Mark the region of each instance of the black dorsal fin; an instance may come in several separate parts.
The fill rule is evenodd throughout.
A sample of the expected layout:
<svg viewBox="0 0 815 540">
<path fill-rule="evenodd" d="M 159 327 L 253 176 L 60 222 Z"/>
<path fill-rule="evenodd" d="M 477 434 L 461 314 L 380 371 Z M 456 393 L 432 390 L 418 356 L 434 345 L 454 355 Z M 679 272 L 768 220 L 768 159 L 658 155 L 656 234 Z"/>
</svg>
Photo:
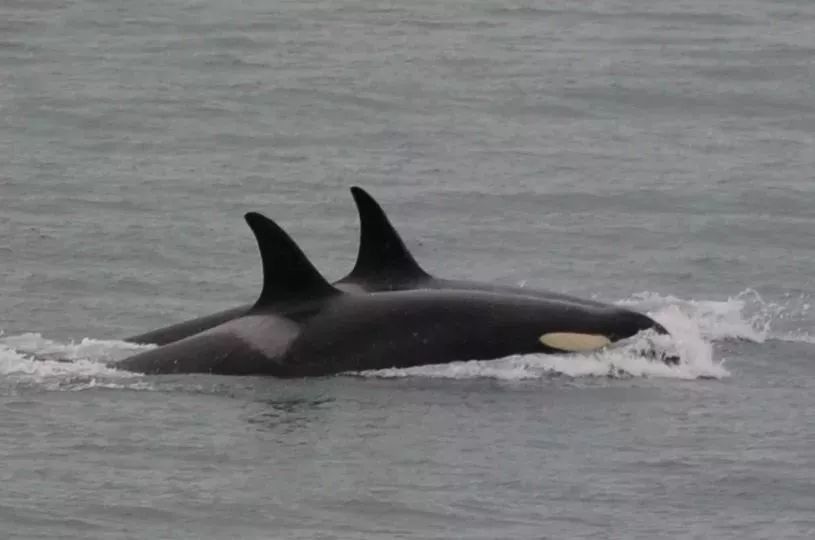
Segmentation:
<svg viewBox="0 0 815 540">
<path fill-rule="evenodd" d="M 354 268 L 346 279 L 416 280 L 430 277 L 418 264 L 389 220 L 382 208 L 368 193 L 355 185 L 351 191 L 359 212 L 360 222 L 360 242 L 357 260 Z"/>
<path fill-rule="evenodd" d="M 336 294 L 340 292 L 329 283 L 325 279 L 313 265 L 299 247 L 283 229 L 270 219 L 257 212 L 245 213 L 245 219 L 255 235 L 262 261 L 263 271 L 263 287 L 260 296 L 252 309 L 260 308 L 282 301 L 319 298 Z"/>
</svg>

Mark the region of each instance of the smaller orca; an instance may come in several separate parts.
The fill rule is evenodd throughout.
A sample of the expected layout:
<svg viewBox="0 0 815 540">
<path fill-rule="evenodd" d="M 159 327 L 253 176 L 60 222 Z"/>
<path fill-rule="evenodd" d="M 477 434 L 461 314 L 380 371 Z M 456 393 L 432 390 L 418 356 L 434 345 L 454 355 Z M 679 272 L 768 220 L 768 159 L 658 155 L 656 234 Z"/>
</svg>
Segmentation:
<svg viewBox="0 0 815 540">
<path fill-rule="evenodd" d="M 350 274 L 334 283 L 336 287 L 349 293 L 423 289 L 443 289 L 468 290 L 521 295 L 598 307 L 610 307 L 603 303 L 554 292 L 519 287 L 501 286 L 469 281 L 436 278 L 427 273 L 417 262 L 379 204 L 362 188 L 355 186 L 350 189 L 360 216 L 360 241 L 356 263 Z M 157 329 L 124 339 L 129 342 L 162 345 L 185 338 L 246 314 L 250 311 L 253 305 L 248 303 L 234 308 Z M 659 324 L 653 323 L 660 333 L 668 333 Z"/>
<path fill-rule="evenodd" d="M 559 300 L 584 305 L 608 307 L 608 304 L 550 291 L 531 289 L 520 287 L 495 285 L 479 282 L 443 279 L 432 276 L 418 264 L 382 208 L 371 195 L 358 186 L 353 186 L 351 190 L 360 218 L 360 242 L 356 263 L 350 274 L 336 283 L 339 286 L 348 285 L 360 287 L 367 291 L 419 289 L 445 289 L 468 290 L 520 295 L 552 300 Z"/>
<path fill-rule="evenodd" d="M 173 342 L 209 329 L 247 314 L 253 304 L 247 304 L 182 322 L 152 330 L 148 332 L 127 338 L 124 341 L 133 343 L 163 345 Z"/>
<path fill-rule="evenodd" d="M 258 299 L 245 315 L 186 338 L 114 363 L 114 367 L 149 374 L 178 373 L 209 373 L 233 375 L 268 375 L 280 377 L 324 376 L 343 372 L 498 358 L 516 354 L 580 352 L 595 350 L 649 329 L 656 329 L 654 321 L 644 315 L 618 307 L 585 305 L 521 295 L 465 290 L 415 290 L 354 294 L 346 293 L 326 281 L 294 242 L 275 222 L 255 212 L 244 216 L 256 237 L 263 265 L 263 288 Z"/>
</svg>

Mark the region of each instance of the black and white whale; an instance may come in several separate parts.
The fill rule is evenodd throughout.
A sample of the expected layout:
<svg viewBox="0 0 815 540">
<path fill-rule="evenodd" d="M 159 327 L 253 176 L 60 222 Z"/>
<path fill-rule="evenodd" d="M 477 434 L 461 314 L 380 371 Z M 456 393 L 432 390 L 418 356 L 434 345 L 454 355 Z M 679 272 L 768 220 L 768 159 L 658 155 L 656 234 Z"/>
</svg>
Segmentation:
<svg viewBox="0 0 815 540">
<path fill-rule="evenodd" d="M 522 295 L 469 290 L 423 289 L 356 294 L 344 292 L 326 281 L 287 234 L 271 220 L 254 212 L 244 216 L 256 237 L 263 264 L 263 288 L 259 299 L 244 315 L 194 335 L 116 362 L 117 368 L 149 374 L 202 373 L 288 377 L 321 376 L 343 372 L 506 357 L 515 354 L 579 352 L 596 350 L 646 330 L 665 331 L 649 317 L 623 308 L 582 304 Z"/>
<path fill-rule="evenodd" d="M 610 307 L 606 304 L 549 291 L 507 286 L 501 286 L 469 281 L 450 280 L 433 277 L 418 264 L 381 207 L 369 194 L 359 187 L 352 187 L 351 191 L 358 210 L 360 221 L 360 241 L 356 263 L 350 274 L 334 283 L 335 287 L 346 292 L 368 292 L 422 289 L 443 289 L 466 290 L 521 295 L 544 299 L 565 301 L 581 305 L 600 307 Z M 127 338 L 128 342 L 162 345 L 190 336 L 249 313 L 254 304 L 247 303 L 230 309 L 157 329 Z"/>
</svg>

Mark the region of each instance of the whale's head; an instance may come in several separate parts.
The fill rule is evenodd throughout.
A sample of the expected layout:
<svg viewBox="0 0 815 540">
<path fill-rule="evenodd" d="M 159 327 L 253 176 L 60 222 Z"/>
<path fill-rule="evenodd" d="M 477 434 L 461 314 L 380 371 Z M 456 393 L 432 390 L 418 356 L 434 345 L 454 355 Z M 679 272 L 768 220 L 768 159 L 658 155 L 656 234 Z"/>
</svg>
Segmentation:
<svg viewBox="0 0 815 540">
<path fill-rule="evenodd" d="M 605 313 L 587 314 L 581 322 L 569 324 L 564 324 L 562 329 L 542 333 L 539 337 L 540 343 L 548 349 L 565 352 L 588 352 L 602 349 L 616 342 L 635 336 L 641 332 L 652 331 L 659 335 L 669 335 L 668 331 L 662 325 L 646 315 L 625 309 L 609 310 Z M 650 357 L 657 358 L 670 365 L 675 365 L 679 363 L 679 358 L 675 356 L 661 355 L 654 350 L 646 354 Z"/>
</svg>

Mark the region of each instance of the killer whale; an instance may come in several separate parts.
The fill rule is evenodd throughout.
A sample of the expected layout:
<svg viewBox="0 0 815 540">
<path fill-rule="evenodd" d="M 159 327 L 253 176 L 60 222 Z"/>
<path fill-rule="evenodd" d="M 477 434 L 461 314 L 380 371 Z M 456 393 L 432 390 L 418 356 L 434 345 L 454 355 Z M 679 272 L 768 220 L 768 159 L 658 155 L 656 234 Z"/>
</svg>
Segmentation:
<svg viewBox="0 0 815 540">
<path fill-rule="evenodd" d="M 466 290 L 520 295 L 598 307 L 608 307 L 608 304 L 551 291 L 512 286 L 505 286 L 473 281 L 444 279 L 433 276 L 421 267 L 409 250 L 379 203 L 363 189 L 354 185 L 351 190 L 360 218 L 360 241 L 355 266 L 349 274 L 337 282 L 338 286 L 358 286 L 368 291 L 423 289 L 443 289 Z"/>
<path fill-rule="evenodd" d="M 350 293 L 426 289 L 442 289 L 465 290 L 529 296 L 544 299 L 557 300 L 597 307 L 609 307 L 608 304 L 549 291 L 460 280 L 451 280 L 434 277 L 423 269 L 417 262 L 377 201 L 361 187 L 353 186 L 351 191 L 360 218 L 360 240 L 355 265 L 350 274 L 333 283 L 336 288 Z M 249 303 L 230 309 L 157 329 L 124 339 L 129 342 L 164 345 L 198 333 L 249 313 L 254 304 Z M 664 328 L 657 325 L 661 333 L 667 333 Z"/>
<path fill-rule="evenodd" d="M 256 238 L 263 265 L 263 287 L 259 297 L 246 314 L 199 333 L 114 363 L 117 368 L 149 374 L 184 373 L 209 373 L 229 375 L 269 375 L 279 377 L 323 376 L 344 372 L 505 357 L 513 354 L 574 352 L 594 350 L 650 329 L 660 331 L 655 322 L 643 314 L 612 306 L 593 306 L 528 296 L 479 291 L 440 289 L 419 289 L 356 294 L 344 292 L 327 282 L 293 241 L 275 222 L 255 212 L 244 216 Z"/>
</svg>

